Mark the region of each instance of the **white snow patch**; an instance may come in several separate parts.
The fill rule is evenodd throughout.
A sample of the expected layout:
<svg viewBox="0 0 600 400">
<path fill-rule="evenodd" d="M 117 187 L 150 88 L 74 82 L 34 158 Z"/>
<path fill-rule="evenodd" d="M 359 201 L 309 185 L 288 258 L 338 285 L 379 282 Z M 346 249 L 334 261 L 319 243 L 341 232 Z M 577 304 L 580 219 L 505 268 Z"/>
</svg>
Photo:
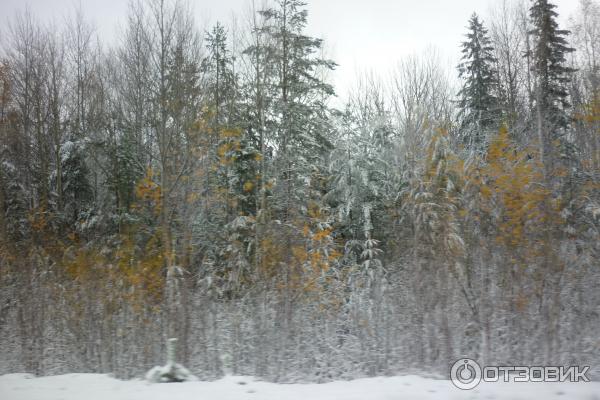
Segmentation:
<svg viewBox="0 0 600 400">
<path fill-rule="evenodd" d="M 475 389 L 470 391 L 461 391 L 445 380 L 437 380 L 413 376 L 383 377 L 334 382 L 322 384 L 275 384 L 260 381 L 251 377 L 229 376 L 214 382 L 196 382 L 151 384 L 142 380 L 120 381 L 106 375 L 92 374 L 74 374 L 36 378 L 26 374 L 12 374 L 0 376 L 0 400 L 103 400 L 107 399 L 122 400 L 189 400 L 197 399 L 218 400 L 243 400 L 247 399 L 274 400 L 457 400 L 465 399 L 510 400 L 554 399 L 567 400 L 600 400 L 600 382 L 582 383 L 482 383 Z"/>
<path fill-rule="evenodd" d="M 184 367 L 179 364 L 174 363 L 163 366 L 157 366 L 148 371 L 146 375 L 146 381 L 153 383 L 166 383 L 181 382 L 196 381 L 199 379 L 192 374 Z"/>
</svg>

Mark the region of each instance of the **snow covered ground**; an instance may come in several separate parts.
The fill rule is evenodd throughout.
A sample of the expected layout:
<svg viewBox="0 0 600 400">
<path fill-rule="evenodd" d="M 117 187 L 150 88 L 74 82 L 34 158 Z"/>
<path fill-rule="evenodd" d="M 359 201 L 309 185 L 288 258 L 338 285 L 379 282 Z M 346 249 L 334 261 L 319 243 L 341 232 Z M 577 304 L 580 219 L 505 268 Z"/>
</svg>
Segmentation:
<svg viewBox="0 0 600 400">
<path fill-rule="evenodd" d="M 369 400 L 447 400 L 458 399 L 515 400 L 519 399 L 528 400 L 536 399 L 545 400 L 559 399 L 564 400 L 600 400 L 600 382 L 583 383 L 481 383 L 476 389 L 469 391 L 462 391 L 454 387 L 449 381 L 428 379 L 415 376 L 386 377 L 363 379 L 345 382 L 335 382 L 323 384 L 276 384 L 258 381 L 253 378 L 231 376 L 215 382 L 199 382 L 160 384 L 150 384 L 140 380 L 128 381 L 117 380 L 105 375 L 91 374 L 75 374 L 38 378 L 25 374 L 0 375 L 0 399 L 5 400 L 187 400 Z"/>
</svg>

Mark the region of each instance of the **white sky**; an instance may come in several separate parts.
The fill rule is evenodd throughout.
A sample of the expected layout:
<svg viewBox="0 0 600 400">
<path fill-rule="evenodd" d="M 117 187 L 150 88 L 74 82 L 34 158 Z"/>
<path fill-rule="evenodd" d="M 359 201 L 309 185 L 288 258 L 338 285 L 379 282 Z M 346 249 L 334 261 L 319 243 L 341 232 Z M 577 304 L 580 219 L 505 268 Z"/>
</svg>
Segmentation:
<svg viewBox="0 0 600 400">
<path fill-rule="evenodd" d="M 340 64 L 333 76 L 339 96 L 343 97 L 359 71 L 371 71 L 384 75 L 404 56 L 421 52 L 432 45 L 439 50 L 444 60 L 448 60 L 448 67 L 453 67 L 460 55 L 459 45 L 463 39 L 468 19 L 473 12 L 477 12 L 485 22 L 489 9 L 503 0 L 309 0 L 309 22 L 308 31 L 311 35 L 323 38 L 330 57 Z M 127 0 L 79 0 L 86 15 L 95 25 L 105 44 L 115 40 L 118 25 L 122 24 L 127 11 Z M 18 10 L 23 10 L 26 4 L 39 18 L 58 21 L 71 10 L 78 0 L 0 0 L 0 27 Z M 234 13 L 241 15 L 249 8 L 250 0 L 189 0 L 195 11 L 196 19 L 200 26 L 211 24 L 219 20 L 227 25 Z M 561 25 L 565 25 L 567 18 L 577 9 L 578 0 L 553 0 L 558 7 Z"/>
</svg>

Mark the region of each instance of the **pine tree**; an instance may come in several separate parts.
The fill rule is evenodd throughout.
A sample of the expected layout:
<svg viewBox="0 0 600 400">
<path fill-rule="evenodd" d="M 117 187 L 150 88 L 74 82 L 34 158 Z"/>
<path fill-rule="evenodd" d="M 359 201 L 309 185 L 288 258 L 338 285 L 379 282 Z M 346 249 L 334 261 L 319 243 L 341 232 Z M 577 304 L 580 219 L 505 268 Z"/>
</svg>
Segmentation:
<svg viewBox="0 0 600 400">
<path fill-rule="evenodd" d="M 63 145 L 61 157 L 62 184 L 63 196 L 65 203 L 65 218 L 72 223 L 77 221 L 82 217 L 80 213 L 86 210 L 92 203 L 94 194 L 89 181 L 89 171 L 84 156 L 85 148 L 80 141 L 68 141 Z"/>
<path fill-rule="evenodd" d="M 125 134 L 106 144 L 106 148 L 110 152 L 111 166 L 112 167 L 107 175 L 107 182 L 115 197 L 115 204 L 117 209 L 117 213 L 125 213 L 129 212 L 131 207 L 134 203 L 135 197 L 135 183 L 143 177 L 144 171 L 142 165 L 139 161 L 140 155 L 136 153 L 134 137 L 132 132 L 126 132 Z"/>
<path fill-rule="evenodd" d="M 278 168 L 281 192 L 280 205 L 284 220 L 289 220 L 293 209 L 292 204 L 306 204 L 306 193 L 302 193 L 300 182 L 307 179 L 331 145 L 328 135 L 332 130 L 328 116 L 329 110 L 325 102 L 334 92 L 332 86 L 321 79 L 321 72 L 331 70 L 335 67 L 335 63 L 317 56 L 322 47 L 322 40 L 304 35 L 304 30 L 307 24 L 307 11 L 302 0 L 279 0 L 275 7 L 261 12 L 267 20 L 267 34 L 272 40 L 271 51 L 271 61 L 274 65 L 274 77 L 270 81 L 275 97 L 268 117 L 275 133 L 274 141 L 276 156 L 274 162 Z"/>
<path fill-rule="evenodd" d="M 569 92 L 567 88 L 574 70 L 566 65 L 566 56 L 575 50 L 568 45 L 567 35 L 571 32 L 559 29 L 556 19 L 558 15 L 555 10 L 556 6 L 547 0 L 535 0 L 530 10 L 530 17 L 533 28 L 530 33 L 533 37 L 532 59 L 536 82 L 536 94 L 535 105 L 540 159 L 543 170 L 543 186 L 548 192 L 540 206 L 541 217 L 544 223 L 540 240 L 542 257 L 541 265 L 545 296 L 541 312 L 548 330 L 545 336 L 545 356 L 548 361 L 555 356 L 555 341 L 558 330 L 558 311 L 561 307 L 560 292 L 560 284 L 562 277 L 563 263 L 557 250 L 563 237 L 559 224 L 555 223 L 558 214 L 565 215 L 574 213 L 569 208 L 569 193 L 570 170 L 565 169 L 565 161 L 569 162 L 575 158 L 572 146 L 567 139 L 566 134 L 571 122 L 568 110 L 571 106 L 568 100 Z"/>
<path fill-rule="evenodd" d="M 499 114 L 498 100 L 495 95 L 497 83 L 497 74 L 494 68 L 495 59 L 493 55 L 493 49 L 487 30 L 477 15 L 473 14 L 469 22 L 469 31 L 466 36 L 467 40 L 462 43 L 462 62 L 458 65 L 459 77 L 464 80 L 462 88 L 458 94 L 459 98 L 460 117 L 462 118 L 461 134 L 465 143 L 470 150 L 480 152 L 484 149 L 489 134 L 497 128 L 499 120 Z"/>
<path fill-rule="evenodd" d="M 218 22 L 210 32 L 206 34 L 206 47 L 209 53 L 202 65 L 202 70 L 209 75 L 209 79 L 208 90 L 211 94 L 211 103 L 214 108 L 214 116 L 215 124 L 219 126 L 227 122 L 230 122 L 232 107 L 227 107 L 232 105 L 232 101 L 235 94 L 236 78 L 233 71 L 233 60 L 227 46 L 227 33 L 224 27 Z"/>
<path fill-rule="evenodd" d="M 378 241 L 385 236 L 381 225 L 385 218 L 386 204 L 394 201 L 390 198 L 395 196 L 398 188 L 393 186 L 399 181 L 397 171 L 390 167 L 396 148 L 393 144 L 390 122 L 384 112 L 370 112 L 363 116 L 363 121 L 355 115 L 350 107 L 342 118 L 339 136 L 330 155 L 329 173 L 331 177 L 326 198 L 334 210 L 337 224 L 336 229 L 339 235 L 346 240 L 345 252 L 343 262 L 350 264 L 354 264 L 361 260 L 367 261 L 374 258 L 370 257 L 365 258 L 361 254 L 368 248 L 374 249 Z M 365 262 L 366 270 L 371 262 Z"/>
<path fill-rule="evenodd" d="M 530 16 L 533 29 L 529 32 L 533 37 L 534 41 L 532 50 L 533 66 L 536 78 L 536 102 L 535 106 L 538 114 L 538 123 L 545 125 L 540 130 L 551 130 L 552 139 L 558 138 L 570 124 L 570 119 L 567 111 L 570 106 L 568 99 L 568 86 L 574 69 L 567 66 L 566 56 L 575 50 L 569 46 L 567 39 L 570 31 L 560 29 L 556 20 L 558 15 L 555 10 L 556 6 L 547 0 L 535 0 L 530 10 Z"/>
<path fill-rule="evenodd" d="M 227 46 L 228 37 L 225 28 L 218 22 L 213 29 L 206 35 L 207 49 L 209 53 L 202 66 L 204 71 L 208 76 L 208 90 L 211 96 L 210 103 L 210 116 L 208 124 L 217 141 L 216 161 L 218 165 L 219 184 L 226 188 L 226 206 L 228 218 L 240 213 L 244 215 L 250 215 L 255 209 L 257 163 L 261 157 L 252 140 L 251 134 L 248 130 L 240 129 L 246 125 L 239 112 L 241 100 L 238 91 L 238 77 L 234 71 L 234 58 Z"/>
<path fill-rule="evenodd" d="M 307 284 L 307 254 L 321 254 L 306 244 L 305 228 L 315 218 L 320 219 L 326 207 L 322 204 L 322 195 L 313 197 L 310 188 L 315 186 L 314 178 L 325 175 L 324 159 L 331 148 L 330 135 L 332 131 L 327 100 L 334 92 L 332 86 L 323 80 L 322 75 L 335 67 L 334 63 L 321 57 L 322 40 L 305 35 L 307 16 L 306 4 L 300 0 L 278 0 L 274 6 L 258 13 L 264 18 L 264 26 L 260 29 L 265 41 L 248 49 L 249 54 L 270 64 L 256 69 L 263 74 L 259 86 L 261 95 L 258 117 L 265 116 L 259 126 L 259 133 L 265 133 L 262 142 L 274 150 L 261 154 L 269 160 L 274 185 L 270 204 L 266 205 L 265 190 L 268 184 L 261 183 L 260 215 L 257 233 L 261 238 L 258 251 L 261 269 L 272 269 L 276 274 L 278 288 L 280 317 L 275 321 L 281 330 L 279 345 L 285 359 L 291 361 L 291 339 L 297 333 L 293 327 L 294 305 L 304 293 L 303 287 Z M 266 213 L 267 207 L 272 221 L 265 221 Z M 324 238 L 312 244 L 321 247 Z M 328 236 L 331 232 L 326 230 L 318 234 Z M 288 368 L 293 364 L 287 362 L 283 365 Z M 286 374 L 286 369 L 277 372 Z"/>
</svg>

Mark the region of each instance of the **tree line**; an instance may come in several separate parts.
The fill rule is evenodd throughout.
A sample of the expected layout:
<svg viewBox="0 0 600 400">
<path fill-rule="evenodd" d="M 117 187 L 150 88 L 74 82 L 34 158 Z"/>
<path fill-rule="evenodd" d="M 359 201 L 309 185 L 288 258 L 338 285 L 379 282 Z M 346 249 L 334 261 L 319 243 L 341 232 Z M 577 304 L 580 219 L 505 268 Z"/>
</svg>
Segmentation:
<svg viewBox="0 0 600 400">
<path fill-rule="evenodd" d="M 161 360 L 166 338 L 179 337 L 178 359 L 196 375 L 209 380 L 230 372 L 280 381 L 307 380 L 315 381 L 410 372 L 445 373 L 450 363 L 463 356 L 501 365 L 597 365 L 600 358 L 598 241 L 600 224 L 600 3 L 582 0 L 567 29 L 558 25 L 556 7 L 547 0 L 500 2 L 485 20 L 475 14 L 467 22 L 460 64 L 450 72 L 433 51 L 402 59 L 390 77 L 359 75 L 342 107 L 332 107 L 335 90 L 328 80 L 337 64 L 324 55 L 323 41 L 306 34 L 307 6 L 303 0 L 271 0 L 230 22 L 200 30 L 187 3 L 177 0 L 132 0 L 118 41 L 106 46 L 78 8 L 61 25 L 41 23 L 29 10 L 15 14 L 1 34 L 0 85 L 0 370 L 51 374 L 76 371 L 111 372 L 122 378 L 138 376 Z"/>
</svg>

